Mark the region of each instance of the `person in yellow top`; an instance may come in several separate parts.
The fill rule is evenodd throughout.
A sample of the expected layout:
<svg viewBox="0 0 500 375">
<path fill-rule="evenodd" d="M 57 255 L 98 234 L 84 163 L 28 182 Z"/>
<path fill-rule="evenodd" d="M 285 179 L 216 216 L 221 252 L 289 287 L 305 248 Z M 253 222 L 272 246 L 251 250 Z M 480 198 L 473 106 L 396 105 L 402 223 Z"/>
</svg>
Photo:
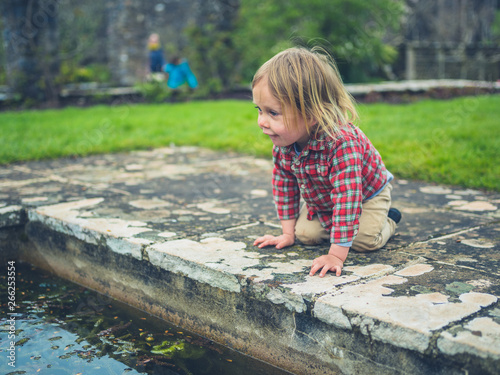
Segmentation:
<svg viewBox="0 0 500 375">
<path fill-rule="evenodd" d="M 154 33 L 149 36 L 148 41 L 149 59 L 150 69 L 150 73 L 161 73 L 164 65 L 165 64 L 159 36 L 157 33 Z"/>
</svg>

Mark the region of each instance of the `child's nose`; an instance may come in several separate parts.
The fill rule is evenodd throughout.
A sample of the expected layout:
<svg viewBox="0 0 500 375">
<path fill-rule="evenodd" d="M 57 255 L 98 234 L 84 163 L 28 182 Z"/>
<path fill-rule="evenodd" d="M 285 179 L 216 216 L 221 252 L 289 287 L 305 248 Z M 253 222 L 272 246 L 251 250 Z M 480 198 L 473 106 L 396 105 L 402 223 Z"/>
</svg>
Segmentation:
<svg viewBox="0 0 500 375">
<path fill-rule="evenodd" d="M 258 126 L 261 128 L 267 128 L 268 126 L 264 116 L 261 114 L 259 114 L 258 119 Z"/>
</svg>

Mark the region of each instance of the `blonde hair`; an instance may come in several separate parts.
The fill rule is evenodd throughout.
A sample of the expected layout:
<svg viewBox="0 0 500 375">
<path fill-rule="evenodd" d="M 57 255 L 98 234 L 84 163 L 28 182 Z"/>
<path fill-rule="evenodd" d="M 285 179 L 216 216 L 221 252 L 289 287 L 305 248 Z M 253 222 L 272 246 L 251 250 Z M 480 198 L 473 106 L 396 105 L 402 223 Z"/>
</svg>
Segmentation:
<svg viewBox="0 0 500 375">
<path fill-rule="evenodd" d="M 354 121 L 358 118 L 353 99 L 344 87 L 333 58 L 327 56 L 318 49 L 290 48 L 276 55 L 261 66 L 254 76 L 252 83 L 252 89 L 263 79 L 267 79 L 272 95 L 280 102 L 282 108 L 292 108 L 294 120 L 300 115 L 306 124 L 308 133 L 316 136 L 320 132 L 324 132 L 334 138 L 339 134 L 340 128 Z M 289 118 L 285 115 L 285 125 L 296 127 L 296 123 L 291 124 Z"/>
<path fill-rule="evenodd" d="M 156 50 L 160 48 L 160 41 L 159 34 L 155 33 L 152 34 L 151 33 L 148 39 L 148 48 L 151 50 Z"/>
</svg>

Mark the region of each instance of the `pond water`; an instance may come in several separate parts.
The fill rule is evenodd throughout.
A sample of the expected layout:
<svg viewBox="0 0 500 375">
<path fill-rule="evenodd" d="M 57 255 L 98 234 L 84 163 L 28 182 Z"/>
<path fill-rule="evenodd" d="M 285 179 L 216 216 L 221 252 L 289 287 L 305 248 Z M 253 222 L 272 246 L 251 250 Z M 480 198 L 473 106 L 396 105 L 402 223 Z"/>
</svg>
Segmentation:
<svg viewBox="0 0 500 375">
<path fill-rule="evenodd" d="M 165 374 L 169 375 L 234 374 L 250 375 L 260 374 L 283 375 L 288 373 L 217 344 L 210 340 L 196 335 L 119 302 L 35 268 L 29 265 L 15 262 L 15 310 L 9 310 L 9 295 L 13 295 L 13 291 L 8 289 L 8 270 L 3 267 L 0 277 L 1 325 L 0 336 L 0 374 L 65 374 Z"/>
</svg>

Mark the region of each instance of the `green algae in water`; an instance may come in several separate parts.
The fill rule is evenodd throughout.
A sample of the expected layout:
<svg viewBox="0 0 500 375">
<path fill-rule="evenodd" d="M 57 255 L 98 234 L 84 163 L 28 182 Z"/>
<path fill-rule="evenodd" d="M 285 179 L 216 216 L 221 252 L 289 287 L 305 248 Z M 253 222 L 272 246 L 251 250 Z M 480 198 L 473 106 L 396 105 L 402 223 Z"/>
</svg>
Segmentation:
<svg viewBox="0 0 500 375">
<path fill-rule="evenodd" d="M 6 360 L 0 361 L 0 373 L 9 374 L 119 374 L 218 375 L 231 374 L 263 374 L 280 375 L 288 373 L 242 355 L 202 337 L 197 336 L 119 302 L 24 264 L 16 262 L 16 323 L 15 332 L 16 368 L 9 366 Z M 0 356 L 8 356 L 9 344 L 8 304 L 4 302 L 1 307 Z M 0 273 L 0 301 L 7 301 L 7 273 L 5 269 Z"/>
<path fill-rule="evenodd" d="M 185 347 L 184 342 L 178 342 L 178 341 L 173 343 L 169 341 L 165 341 L 160 345 L 154 346 L 152 350 L 151 349 L 151 353 L 156 354 L 160 354 L 166 356 L 172 356 L 176 352 L 185 350 Z"/>
</svg>

